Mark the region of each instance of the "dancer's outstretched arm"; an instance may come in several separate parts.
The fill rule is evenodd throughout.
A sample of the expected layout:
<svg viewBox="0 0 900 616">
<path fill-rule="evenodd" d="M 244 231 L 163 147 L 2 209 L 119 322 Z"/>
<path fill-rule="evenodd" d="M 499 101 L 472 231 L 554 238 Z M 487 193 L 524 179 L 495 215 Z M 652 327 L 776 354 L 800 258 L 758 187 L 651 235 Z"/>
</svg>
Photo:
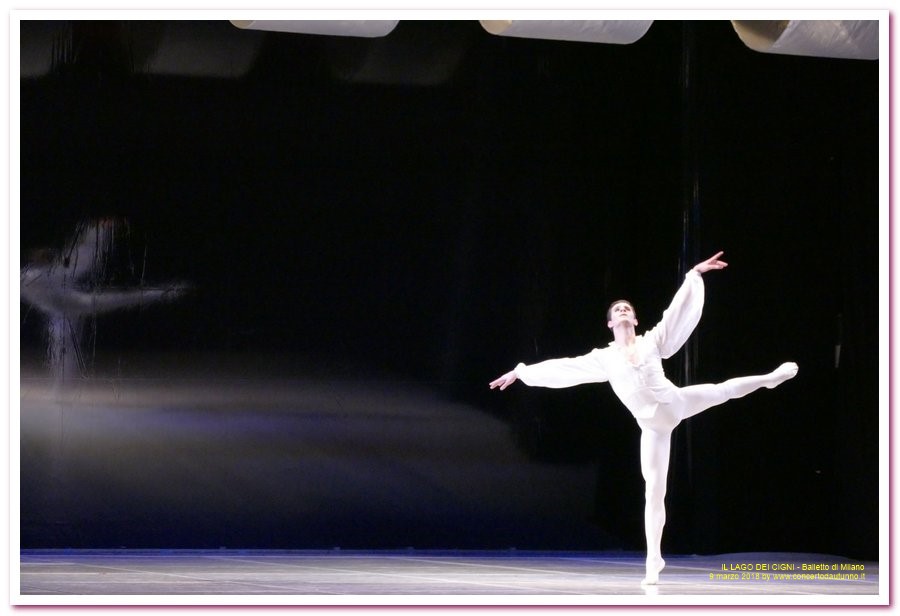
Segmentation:
<svg viewBox="0 0 900 616">
<path fill-rule="evenodd" d="M 502 391 L 512 384 L 517 380 L 517 377 L 514 369 L 491 382 L 489 387 L 492 389 L 498 388 Z"/>
<path fill-rule="evenodd" d="M 147 304 L 162 301 L 174 301 L 186 293 L 190 286 L 182 284 L 175 284 L 165 287 L 79 292 L 72 293 L 69 300 L 72 305 L 77 306 L 85 312 L 101 313 L 124 308 L 135 308 Z"/>
<path fill-rule="evenodd" d="M 601 358 L 601 352 L 595 349 L 586 355 L 546 360 L 535 364 L 527 365 L 519 363 L 514 370 L 507 373 L 490 383 L 490 387 L 504 389 L 519 379 L 527 385 L 554 388 L 564 388 L 589 383 L 598 383 L 607 381 L 608 377 Z"/>
</svg>

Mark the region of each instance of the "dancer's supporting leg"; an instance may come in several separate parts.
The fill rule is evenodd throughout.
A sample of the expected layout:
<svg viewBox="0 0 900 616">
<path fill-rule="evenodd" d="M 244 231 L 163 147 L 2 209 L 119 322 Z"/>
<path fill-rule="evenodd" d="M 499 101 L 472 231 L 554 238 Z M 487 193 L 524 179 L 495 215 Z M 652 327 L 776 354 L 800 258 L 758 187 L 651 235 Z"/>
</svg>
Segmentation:
<svg viewBox="0 0 900 616">
<path fill-rule="evenodd" d="M 655 430 L 642 427 L 640 447 L 641 467 L 645 483 L 645 530 L 647 546 L 646 569 L 646 576 L 641 584 L 657 584 L 659 577 L 659 573 L 665 565 L 661 552 L 661 542 L 665 518 L 665 499 L 670 450 L 671 430 Z"/>
<path fill-rule="evenodd" d="M 641 463 L 645 484 L 645 531 L 647 544 L 646 575 L 641 584 L 658 584 L 659 574 L 665 565 L 661 553 L 661 542 L 665 518 L 665 494 L 670 451 L 671 430 L 682 420 L 731 399 L 742 397 L 762 387 L 773 388 L 796 375 L 798 370 L 795 363 L 784 363 L 769 374 L 734 378 L 718 384 L 702 384 L 679 389 L 677 399 L 658 408 L 657 415 L 651 420 L 638 420 L 642 430 L 641 441 Z"/>
</svg>

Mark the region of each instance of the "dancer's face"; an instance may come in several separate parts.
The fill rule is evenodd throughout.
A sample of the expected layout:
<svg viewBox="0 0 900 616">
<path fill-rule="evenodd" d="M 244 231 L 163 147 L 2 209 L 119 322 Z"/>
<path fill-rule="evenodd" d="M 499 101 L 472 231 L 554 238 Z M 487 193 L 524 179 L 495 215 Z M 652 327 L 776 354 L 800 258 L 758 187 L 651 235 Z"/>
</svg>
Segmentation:
<svg viewBox="0 0 900 616">
<path fill-rule="evenodd" d="M 612 304 L 608 311 L 608 327 L 611 329 L 620 323 L 626 322 L 635 327 L 638 323 L 634 310 L 631 304 L 623 299 Z"/>
</svg>

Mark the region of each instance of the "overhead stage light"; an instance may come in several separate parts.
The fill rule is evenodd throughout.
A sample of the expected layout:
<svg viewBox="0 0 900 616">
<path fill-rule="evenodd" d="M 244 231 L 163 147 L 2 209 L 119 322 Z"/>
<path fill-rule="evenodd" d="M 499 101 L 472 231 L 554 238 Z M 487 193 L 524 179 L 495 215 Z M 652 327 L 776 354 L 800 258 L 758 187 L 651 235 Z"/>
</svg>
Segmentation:
<svg viewBox="0 0 900 616">
<path fill-rule="evenodd" d="M 259 30 L 292 33 L 373 38 L 387 36 L 396 26 L 399 20 L 255 20 L 230 20 L 233 25 L 242 29 Z"/>
<path fill-rule="evenodd" d="M 765 21 L 738 21 L 732 20 L 732 24 L 739 37 L 749 48 L 759 52 L 779 54 L 852 59 L 878 59 L 879 25 L 878 20 L 855 21 L 799 20 Z"/>
<path fill-rule="evenodd" d="M 617 21 L 604 20 L 598 21 L 580 21 L 558 20 L 543 21 L 537 20 L 480 20 L 482 27 L 490 33 L 501 36 L 615 44 L 627 44 L 634 43 L 646 33 L 653 22 L 652 20 L 642 21 L 637 20 Z"/>
</svg>

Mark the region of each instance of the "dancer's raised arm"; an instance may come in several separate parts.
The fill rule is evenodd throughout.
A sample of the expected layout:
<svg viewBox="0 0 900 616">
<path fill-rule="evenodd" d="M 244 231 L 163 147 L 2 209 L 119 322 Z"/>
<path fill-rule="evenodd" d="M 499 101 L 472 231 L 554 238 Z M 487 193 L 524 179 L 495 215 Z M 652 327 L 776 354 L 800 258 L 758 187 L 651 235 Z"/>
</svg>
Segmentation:
<svg viewBox="0 0 900 616">
<path fill-rule="evenodd" d="M 719 259 L 725 252 L 720 251 L 708 259 L 694 266 L 693 270 L 701 274 L 714 269 L 718 270 L 723 269 L 729 264 Z"/>
</svg>

